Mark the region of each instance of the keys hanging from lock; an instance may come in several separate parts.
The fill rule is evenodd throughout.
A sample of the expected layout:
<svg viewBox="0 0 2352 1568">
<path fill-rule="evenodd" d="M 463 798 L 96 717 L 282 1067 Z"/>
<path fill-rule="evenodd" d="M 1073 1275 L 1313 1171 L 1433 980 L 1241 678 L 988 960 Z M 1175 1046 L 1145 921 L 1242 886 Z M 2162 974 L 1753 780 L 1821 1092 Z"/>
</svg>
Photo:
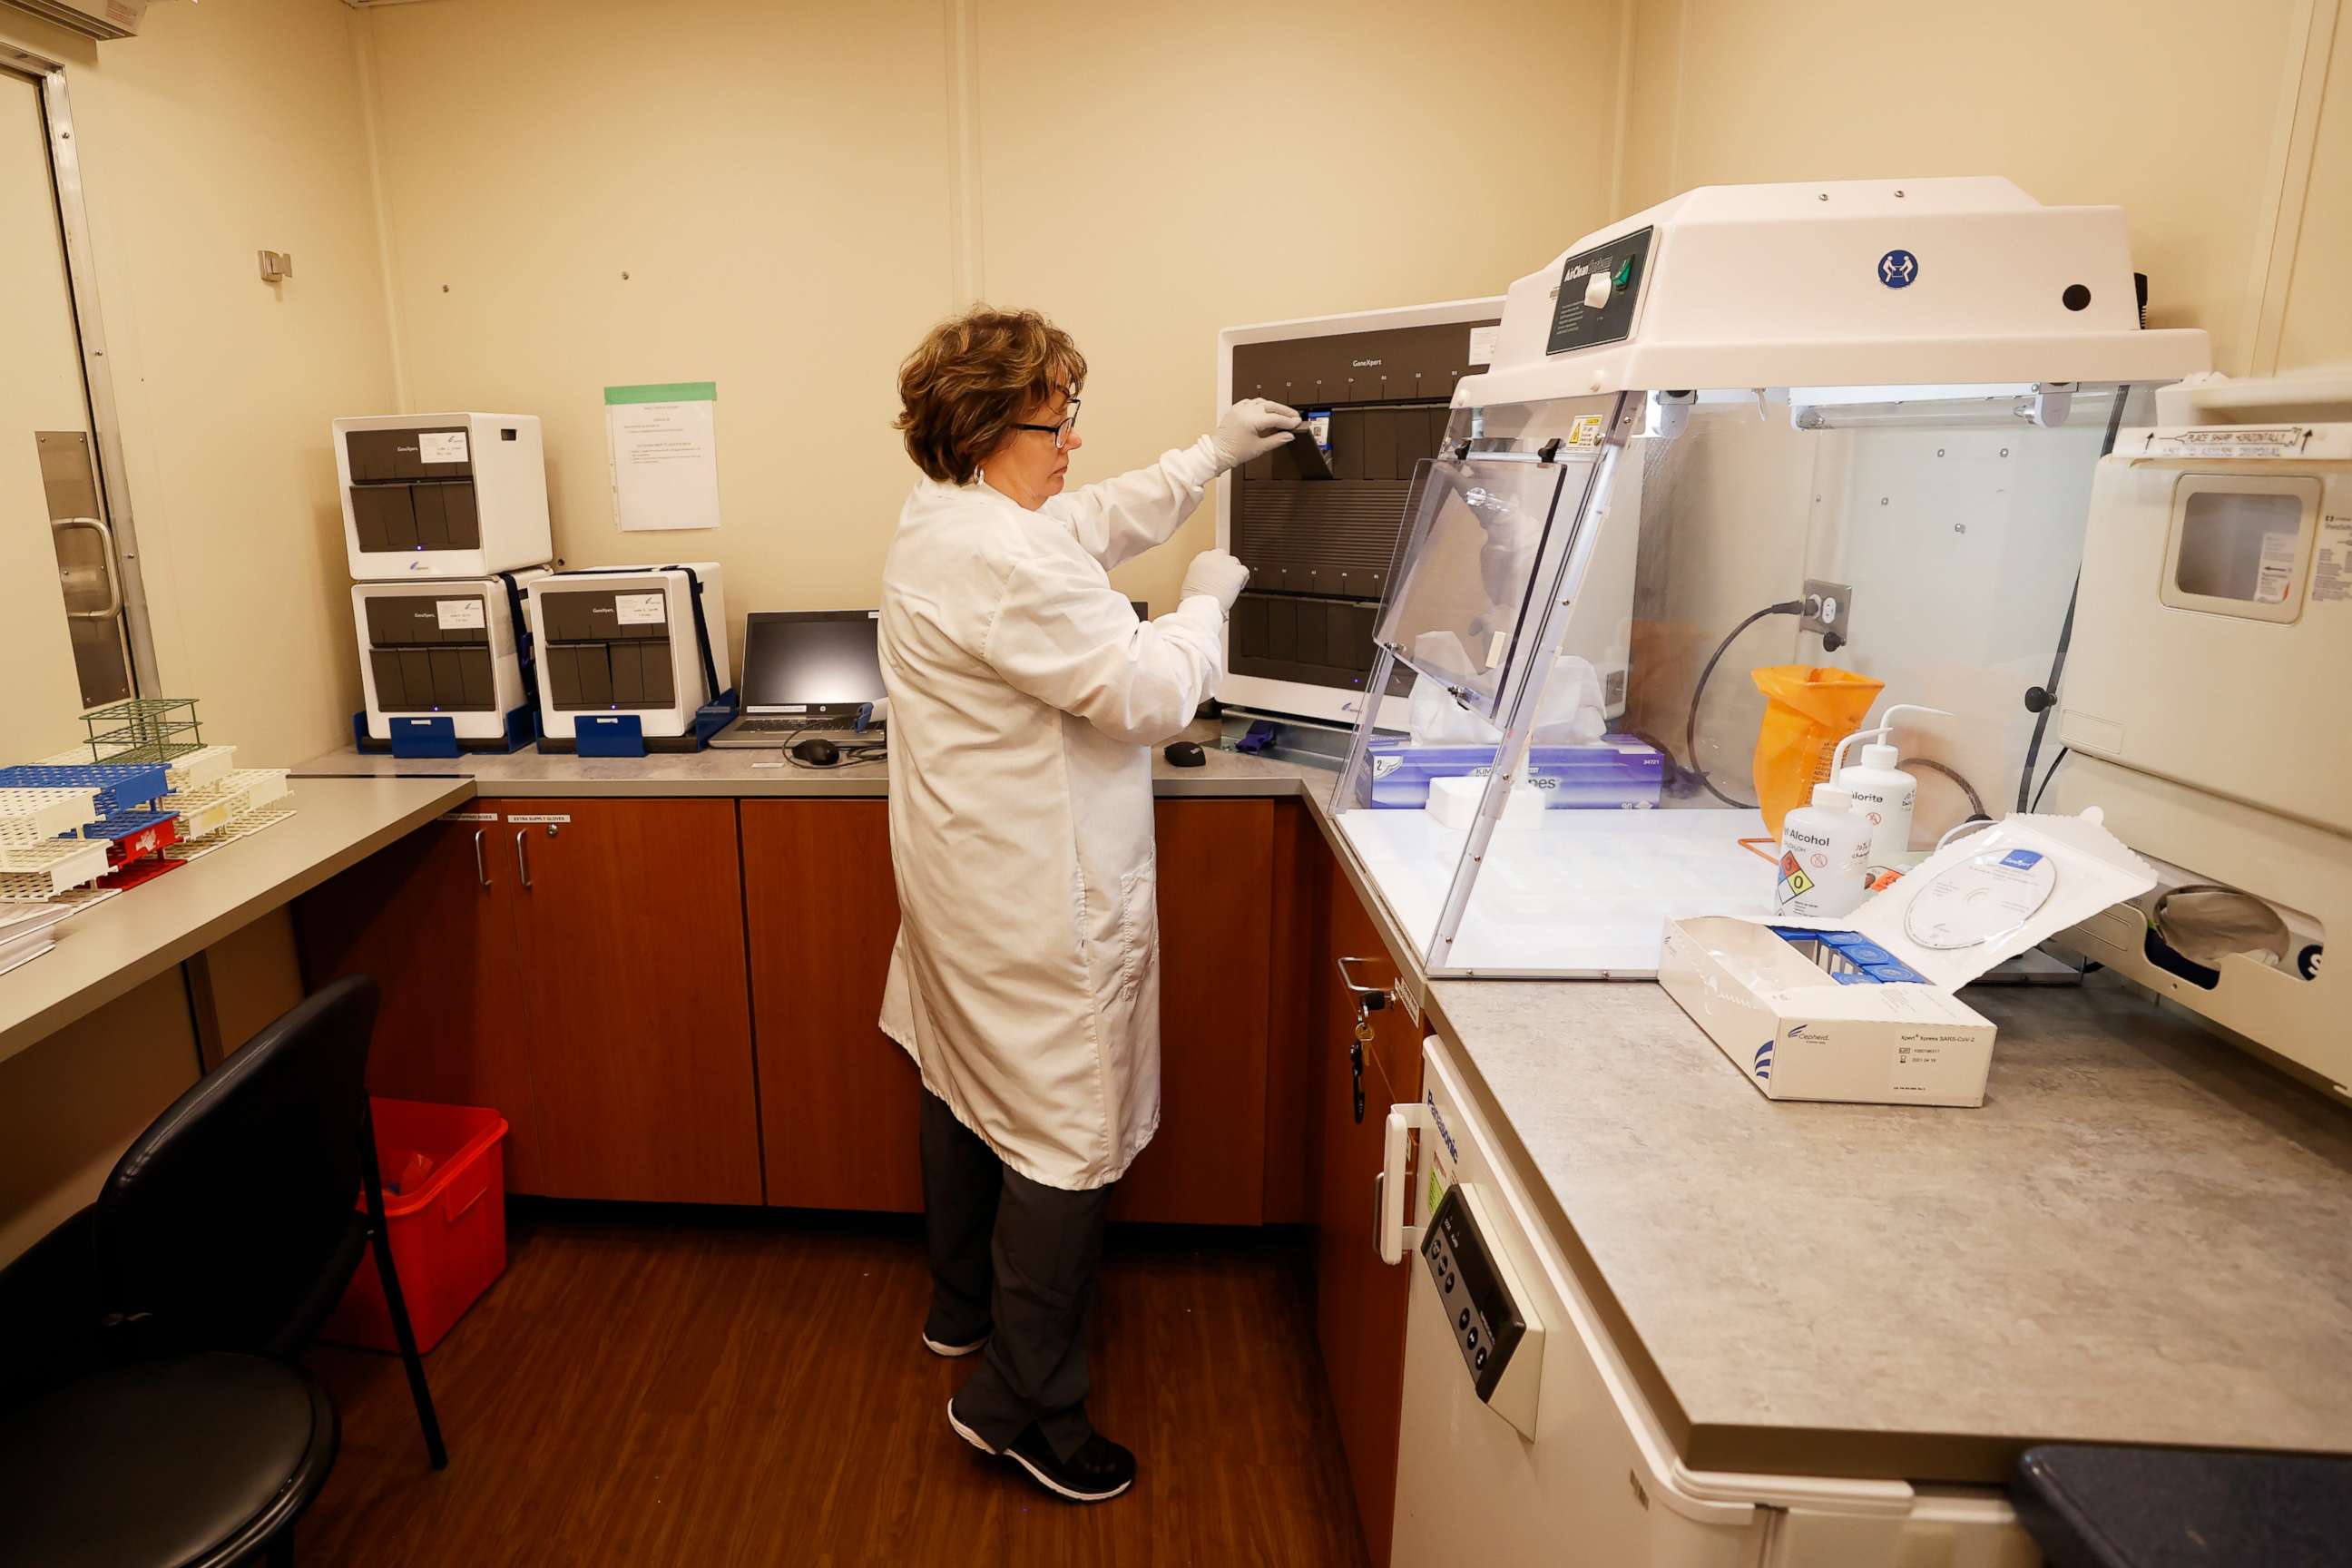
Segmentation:
<svg viewBox="0 0 2352 1568">
<path fill-rule="evenodd" d="M 1362 1082 L 1365 1058 L 1365 1047 L 1373 1042 L 1376 1035 L 1368 1006 L 1360 999 L 1354 1033 L 1349 1047 L 1351 1076 L 1353 1119 L 1360 1125 L 1365 1116 L 1366 1101 Z"/>
</svg>

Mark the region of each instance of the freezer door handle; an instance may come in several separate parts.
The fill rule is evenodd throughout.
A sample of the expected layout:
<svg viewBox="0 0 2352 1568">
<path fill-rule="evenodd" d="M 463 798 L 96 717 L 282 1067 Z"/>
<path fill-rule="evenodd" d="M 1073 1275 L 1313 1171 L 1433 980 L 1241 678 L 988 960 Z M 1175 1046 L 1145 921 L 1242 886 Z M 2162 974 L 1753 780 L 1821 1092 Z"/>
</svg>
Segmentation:
<svg viewBox="0 0 2352 1568">
<path fill-rule="evenodd" d="M 1391 1105 L 1384 1124 L 1382 1169 L 1376 1180 L 1375 1216 L 1373 1231 L 1375 1248 L 1382 1262 L 1394 1266 L 1419 1245 L 1422 1230 L 1406 1223 L 1411 1188 L 1407 1173 L 1412 1132 L 1430 1126 L 1427 1108 L 1417 1101 Z"/>
</svg>

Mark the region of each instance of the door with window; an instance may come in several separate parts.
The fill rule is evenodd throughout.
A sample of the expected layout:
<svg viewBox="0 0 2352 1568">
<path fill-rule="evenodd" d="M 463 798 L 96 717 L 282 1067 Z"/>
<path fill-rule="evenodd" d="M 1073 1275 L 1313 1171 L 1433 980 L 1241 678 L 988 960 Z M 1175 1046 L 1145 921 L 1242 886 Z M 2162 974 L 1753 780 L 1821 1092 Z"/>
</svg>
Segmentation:
<svg viewBox="0 0 2352 1568">
<path fill-rule="evenodd" d="M 45 755 L 81 738 L 81 710 L 131 695 L 118 565 L 107 517 L 49 146 L 50 129 L 38 80 L 0 68 L 0 338 L 7 371 L 0 376 L 0 763 Z"/>
</svg>

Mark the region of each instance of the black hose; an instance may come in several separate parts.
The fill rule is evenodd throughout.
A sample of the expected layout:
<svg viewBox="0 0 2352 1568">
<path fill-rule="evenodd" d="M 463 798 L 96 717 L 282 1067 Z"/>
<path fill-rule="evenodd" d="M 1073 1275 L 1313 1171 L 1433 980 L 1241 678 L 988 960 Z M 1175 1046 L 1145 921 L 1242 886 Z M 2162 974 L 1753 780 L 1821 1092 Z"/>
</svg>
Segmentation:
<svg viewBox="0 0 2352 1568">
<path fill-rule="evenodd" d="M 1741 809 L 1755 809 L 1758 803 L 1735 800 L 1716 785 L 1700 762 L 1696 748 L 1696 722 L 1705 688 L 1721 658 L 1739 635 L 1759 621 L 1775 615 L 1804 615 L 1809 608 L 1806 600 L 1797 599 L 1769 605 L 1747 616 L 1723 638 L 1706 662 L 1694 689 L 1686 719 L 1685 749 L 1690 760 L 1686 770 L 1722 803 Z"/>
<path fill-rule="evenodd" d="M 1981 796 L 1966 777 L 1950 766 L 1930 759 L 1913 757 L 1906 760 L 1906 765 L 1929 770 L 1952 779 L 1961 789 L 1970 804 L 1973 817 L 1990 817 Z"/>
<path fill-rule="evenodd" d="M 2072 749 L 2063 745 L 2051 763 L 2048 772 L 2043 775 L 2040 787 L 2035 790 L 2032 797 L 2031 805 L 2026 807 L 2028 811 L 2038 812 L 2041 802 L 2055 774 Z"/>
</svg>

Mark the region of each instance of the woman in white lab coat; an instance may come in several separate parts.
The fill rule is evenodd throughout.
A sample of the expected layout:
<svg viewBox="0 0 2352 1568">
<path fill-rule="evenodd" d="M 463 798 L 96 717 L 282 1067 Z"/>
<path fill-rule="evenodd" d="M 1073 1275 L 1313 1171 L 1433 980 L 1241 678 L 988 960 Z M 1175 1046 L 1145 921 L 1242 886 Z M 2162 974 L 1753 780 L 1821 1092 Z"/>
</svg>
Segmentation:
<svg viewBox="0 0 2352 1568">
<path fill-rule="evenodd" d="M 1181 731 L 1223 674 L 1223 622 L 1248 574 L 1222 551 L 1195 557 L 1173 614 L 1140 622 L 1108 569 L 1168 539 L 1217 475 L 1291 439 L 1296 412 L 1255 399 L 1234 407 L 1213 433 L 1136 471 L 1065 495 L 1087 365 L 1070 338 L 1034 312 L 981 309 L 936 327 L 901 367 L 899 430 L 919 470 L 884 567 L 878 640 L 889 705 L 890 830 L 901 919 L 880 1024 L 919 1064 L 924 1088 L 922 1152 L 934 1299 L 922 1337 L 936 1353 L 983 1357 L 948 1410 L 955 1432 L 1067 1499 L 1102 1501 L 1133 1484 L 1134 1456 L 1094 1432 L 1085 1412 L 1087 1317 L 1110 1191 L 1159 1124 L 1158 959 L 1150 749 Z"/>
</svg>

